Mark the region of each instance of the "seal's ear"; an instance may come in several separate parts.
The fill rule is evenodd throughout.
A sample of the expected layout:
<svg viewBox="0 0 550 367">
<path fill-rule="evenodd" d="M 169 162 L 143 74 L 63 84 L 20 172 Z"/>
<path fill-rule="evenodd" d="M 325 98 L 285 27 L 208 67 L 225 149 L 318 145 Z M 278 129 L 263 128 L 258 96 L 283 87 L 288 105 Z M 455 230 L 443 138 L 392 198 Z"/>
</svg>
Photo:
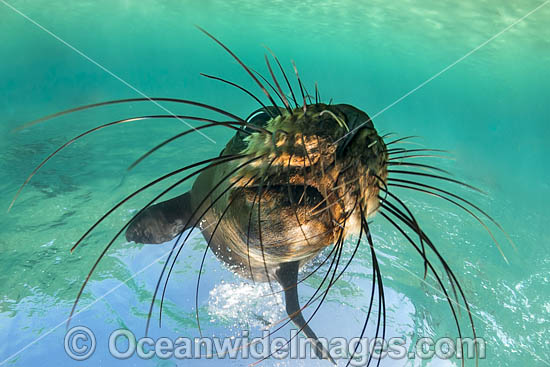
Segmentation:
<svg viewBox="0 0 550 367">
<path fill-rule="evenodd" d="M 185 230 L 193 226 L 193 221 L 191 220 L 192 210 L 190 196 L 190 192 L 169 200 L 150 206 L 134 219 L 130 224 L 125 234 L 127 241 L 134 241 L 137 243 L 143 243 L 156 244 L 166 242 L 172 239 Z"/>
</svg>

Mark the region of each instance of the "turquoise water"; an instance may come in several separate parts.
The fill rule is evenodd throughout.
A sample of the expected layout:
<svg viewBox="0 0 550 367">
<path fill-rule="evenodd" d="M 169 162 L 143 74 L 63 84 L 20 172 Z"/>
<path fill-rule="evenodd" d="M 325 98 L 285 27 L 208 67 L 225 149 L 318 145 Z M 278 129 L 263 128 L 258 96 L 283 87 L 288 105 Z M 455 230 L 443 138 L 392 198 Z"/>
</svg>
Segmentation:
<svg viewBox="0 0 550 367">
<path fill-rule="evenodd" d="M 480 1 L 448 2 L 320 1 L 312 2 L 214 1 L 190 2 L 150 0 L 81 2 L 9 1 L 15 8 L 148 96 L 187 98 L 219 106 L 244 117 L 256 106 L 253 100 L 231 88 L 199 76 L 200 72 L 223 76 L 259 92 L 241 68 L 222 49 L 192 26 L 197 23 L 221 39 L 251 66 L 264 72 L 262 44 L 271 47 L 291 72 L 290 59 L 294 59 L 309 90 L 318 81 L 322 98 L 354 105 L 374 115 L 542 3 L 538 1 Z M 480 366 L 550 366 L 550 256 L 548 147 L 550 104 L 550 3 L 373 119 L 378 131 L 421 136 L 417 141 L 427 147 L 448 149 L 455 159 L 436 163 L 487 192 L 487 196 L 457 190 L 496 217 L 518 246 L 515 251 L 502 234 L 496 235 L 509 262 L 505 262 L 490 237 L 472 217 L 437 199 L 400 191 L 461 281 L 473 312 L 477 333 L 486 340 L 486 358 L 479 361 Z M 66 320 L 81 283 L 104 245 L 132 214 L 161 190 L 145 194 L 116 212 L 72 255 L 68 250 L 97 218 L 128 194 L 150 180 L 193 161 L 217 155 L 233 132 L 221 129 L 206 131 L 214 143 L 199 135 L 177 142 L 126 175 L 126 167 L 147 149 L 182 130 L 181 121 L 154 121 L 130 123 L 97 133 L 67 148 L 35 176 L 9 214 L 1 214 L 0 333 L 0 364 L 11 366 L 80 364 L 68 358 L 63 348 Z M 15 133 L 11 130 L 28 121 L 70 107 L 111 99 L 140 97 L 135 91 L 0 1 L 0 70 L 1 208 L 7 209 L 19 185 L 42 159 L 68 139 L 96 125 L 130 116 L 165 113 L 157 106 L 147 103 L 106 107 L 66 116 Z M 97 351 L 84 365 L 177 365 L 178 360 L 115 360 L 105 348 L 110 332 L 123 326 L 143 336 L 148 307 L 163 261 L 168 246 L 131 245 L 120 239 L 98 268 L 82 298 L 80 308 L 89 307 L 74 318 L 71 325 L 86 325 L 96 333 Z M 384 277 L 389 334 L 414 340 L 425 335 L 435 338 L 458 336 L 452 315 L 433 278 L 422 281 L 423 263 L 402 237 L 378 216 L 372 224 Z M 199 300 L 204 335 L 231 336 L 248 327 L 257 334 L 265 321 L 274 322 L 285 314 L 279 301 L 258 296 L 269 289 L 252 286 L 234 276 L 209 255 L 206 259 Z M 318 336 L 358 336 L 369 302 L 371 271 L 369 250 L 362 247 L 349 271 L 336 285 L 313 323 Z M 162 328 L 153 321 L 152 336 L 197 336 L 194 305 L 195 281 L 205 243 L 198 233 L 182 253 L 168 289 Z M 387 360 L 381 366 L 460 366 L 456 360 Z M 250 361 L 202 360 L 179 362 L 188 365 L 247 365 Z M 329 365 L 318 361 L 268 360 L 263 365 Z M 310 279 L 300 292 L 305 296 L 322 280 L 321 274 Z M 175 113 L 190 114 L 198 110 L 171 104 L 165 106 Z M 467 317 L 462 310 L 461 324 L 468 333 Z M 374 327 L 367 328 L 367 335 L 374 335 Z"/>
</svg>

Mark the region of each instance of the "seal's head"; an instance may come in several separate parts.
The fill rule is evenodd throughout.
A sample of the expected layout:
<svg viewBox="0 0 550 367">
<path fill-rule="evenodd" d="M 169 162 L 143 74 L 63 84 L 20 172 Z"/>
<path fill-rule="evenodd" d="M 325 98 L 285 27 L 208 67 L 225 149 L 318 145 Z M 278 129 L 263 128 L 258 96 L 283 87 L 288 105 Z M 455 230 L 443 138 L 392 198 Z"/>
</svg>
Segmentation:
<svg viewBox="0 0 550 367">
<path fill-rule="evenodd" d="M 298 203 L 301 193 L 305 193 L 310 200 L 308 206 L 312 207 L 308 214 L 309 220 L 324 214 L 334 227 L 341 227 L 346 220 L 346 233 L 358 232 L 360 228 L 360 207 L 367 218 L 379 208 L 379 189 L 386 185 L 388 156 L 383 139 L 378 134 L 368 114 L 348 104 L 329 105 L 320 103 L 306 106 L 307 109 L 297 108 L 268 120 L 264 128 L 272 133 L 255 132 L 246 138 L 247 145 L 242 153 L 263 157 L 242 169 L 245 178 L 255 177 L 258 185 L 262 182 L 267 193 L 271 191 L 280 191 L 282 187 L 292 187 L 291 194 L 296 193 L 294 202 Z M 293 199 L 284 201 L 288 208 L 293 205 Z"/>
</svg>

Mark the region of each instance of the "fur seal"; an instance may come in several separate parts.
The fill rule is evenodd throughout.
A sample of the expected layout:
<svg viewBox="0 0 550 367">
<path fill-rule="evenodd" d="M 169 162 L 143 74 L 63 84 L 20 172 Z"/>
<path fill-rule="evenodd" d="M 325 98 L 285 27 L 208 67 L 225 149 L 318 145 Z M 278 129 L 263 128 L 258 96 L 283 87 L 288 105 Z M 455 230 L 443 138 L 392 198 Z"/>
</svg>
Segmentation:
<svg viewBox="0 0 550 367">
<path fill-rule="evenodd" d="M 87 283 L 102 258 L 121 234 L 125 233 L 127 240 L 142 243 L 163 243 L 177 238 L 160 275 L 150 307 L 147 328 L 159 287 L 171 258 L 172 262 L 165 281 L 163 296 L 174 264 L 192 228 L 200 229 L 213 253 L 234 272 L 256 282 L 278 282 L 284 290 L 287 315 L 311 341 L 317 356 L 334 362 L 329 352 L 319 341 L 309 324 L 331 287 L 345 271 L 361 245 L 367 244 L 372 258 L 372 283 L 370 304 L 360 337 L 362 338 L 370 318 L 374 299 L 378 299 L 376 337 L 385 335 L 386 319 L 383 281 L 368 220 L 376 213 L 390 223 L 418 253 L 424 265 L 424 276 L 431 272 L 445 294 L 460 337 L 462 333 L 456 307 L 460 301 L 465 306 L 474 338 L 476 333 L 468 302 L 458 279 L 433 242 L 422 229 L 411 210 L 393 189 L 399 188 L 435 196 L 460 208 L 482 224 L 499 248 L 498 243 L 485 221 L 489 221 L 507 236 L 500 224 L 475 204 L 459 195 L 438 186 L 438 182 L 452 183 L 476 191 L 480 190 L 468 184 L 449 177 L 447 172 L 435 166 L 414 162 L 415 157 L 435 157 L 442 150 L 421 148 L 412 149 L 395 145 L 413 137 L 399 138 L 386 142 L 389 135 L 380 136 L 366 112 L 348 104 L 323 103 L 315 85 L 315 100 L 306 90 L 293 63 L 301 97 L 300 101 L 277 57 L 272 54 L 288 87 L 289 96 L 283 91 L 266 55 L 265 61 L 273 82 L 250 69 L 230 49 L 209 33 L 199 28 L 228 52 L 246 71 L 270 102 L 268 106 L 258 97 L 240 85 L 218 77 L 202 74 L 243 91 L 262 106 L 245 119 L 217 107 L 194 101 L 174 98 L 133 98 L 96 103 L 59 112 L 28 123 L 25 127 L 59 116 L 105 105 L 151 101 L 190 105 L 220 114 L 230 121 L 219 121 L 193 115 L 160 115 L 138 116 L 110 122 L 84 132 L 59 147 L 34 169 L 15 195 L 11 207 L 25 186 L 43 165 L 69 144 L 103 128 L 145 119 L 187 119 L 206 123 L 176 135 L 144 154 L 134 165 L 174 140 L 209 127 L 222 126 L 237 132 L 218 156 L 190 164 L 150 182 L 126 197 L 97 220 L 72 247 L 71 252 L 106 218 L 130 199 L 167 178 L 194 170 L 159 194 L 126 223 L 103 250 L 81 286 L 71 311 L 72 316 Z M 330 266 L 313 296 L 301 308 L 298 296 L 298 270 L 330 245 L 331 251 L 321 265 L 330 260 Z M 159 203 L 155 203 L 180 184 L 196 177 L 190 192 Z M 357 239 L 351 258 L 339 269 L 344 240 L 353 235 Z M 319 304 L 307 321 L 301 311 L 320 298 Z M 429 250 L 445 270 L 439 272 L 427 255 Z M 283 105 L 275 103 L 273 95 L 279 98 Z"/>
<path fill-rule="evenodd" d="M 191 190 L 185 194 L 149 207 L 133 220 L 126 232 L 127 240 L 142 243 L 161 243 L 171 240 L 184 230 L 198 226 L 214 254 L 235 272 L 246 278 L 261 282 L 276 281 L 284 288 L 287 312 L 294 322 L 315 343 L 318 357 L 329 358 L 328 354 L 317 341 L 317 337 L 303 318 L 298 300 L 298 269 L 325 248 L 360 231 L 362 215 L 367 218 L 379 208 L 379 185 L 386 185 L 387 159 L 386 147 L 366 113 L 350 105 L 329 105 L 318 103 L 288 111 L 278 107 L 280 114 L 271 119 L 269 112 L 276 113 L 276 108 L 258 111 L 248 123 L 264 128 L 266 132 L 255 132 L 249 135 L 240 131 L 228 142 L 220 156 L 243 154 L 243 158 L 214 166 L 202 172 L 197 178 Z M 357 129 L 353 137 L 337 145 L 332 143 L 344 135 L 351 129 Z"/>
</svg>

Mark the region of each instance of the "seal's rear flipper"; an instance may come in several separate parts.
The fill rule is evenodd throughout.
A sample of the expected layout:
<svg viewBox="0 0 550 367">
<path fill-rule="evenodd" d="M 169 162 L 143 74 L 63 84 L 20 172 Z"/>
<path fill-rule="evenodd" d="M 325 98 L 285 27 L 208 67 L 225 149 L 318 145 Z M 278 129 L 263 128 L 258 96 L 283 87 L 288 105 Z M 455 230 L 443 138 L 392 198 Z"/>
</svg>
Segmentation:
<svg viewBox="0 0 550 367">
<path fill-rule="evenodd" d="M 193 211 L 191 206 L 190 193 L 187 193 L 169 200 L 150 206 L 134 219 L 130 224 L 125 234 L 127 241 L 134 241 L 137 243 L 143 243 L 156 244 L 166 242 L 174 238 L 181 232 L 193 226 L 193 222 L 190 218 Z"/>
<path fill-rule="evenodd" d="M 277 278 L 285 292 L 285 301 L 287 313 L 295 325 L 307 336 L 313 347 L 317 357 L 323 359 L 327 359 L 336 366 L 336 362 L 332 358 L 328 350 L 321 344 L 316 335 L 306 322 L 301 312 L 298 299 L 297 282 L 299 266 L 299 261 L 281 263 L 276 273 Z"/>
</svg>

